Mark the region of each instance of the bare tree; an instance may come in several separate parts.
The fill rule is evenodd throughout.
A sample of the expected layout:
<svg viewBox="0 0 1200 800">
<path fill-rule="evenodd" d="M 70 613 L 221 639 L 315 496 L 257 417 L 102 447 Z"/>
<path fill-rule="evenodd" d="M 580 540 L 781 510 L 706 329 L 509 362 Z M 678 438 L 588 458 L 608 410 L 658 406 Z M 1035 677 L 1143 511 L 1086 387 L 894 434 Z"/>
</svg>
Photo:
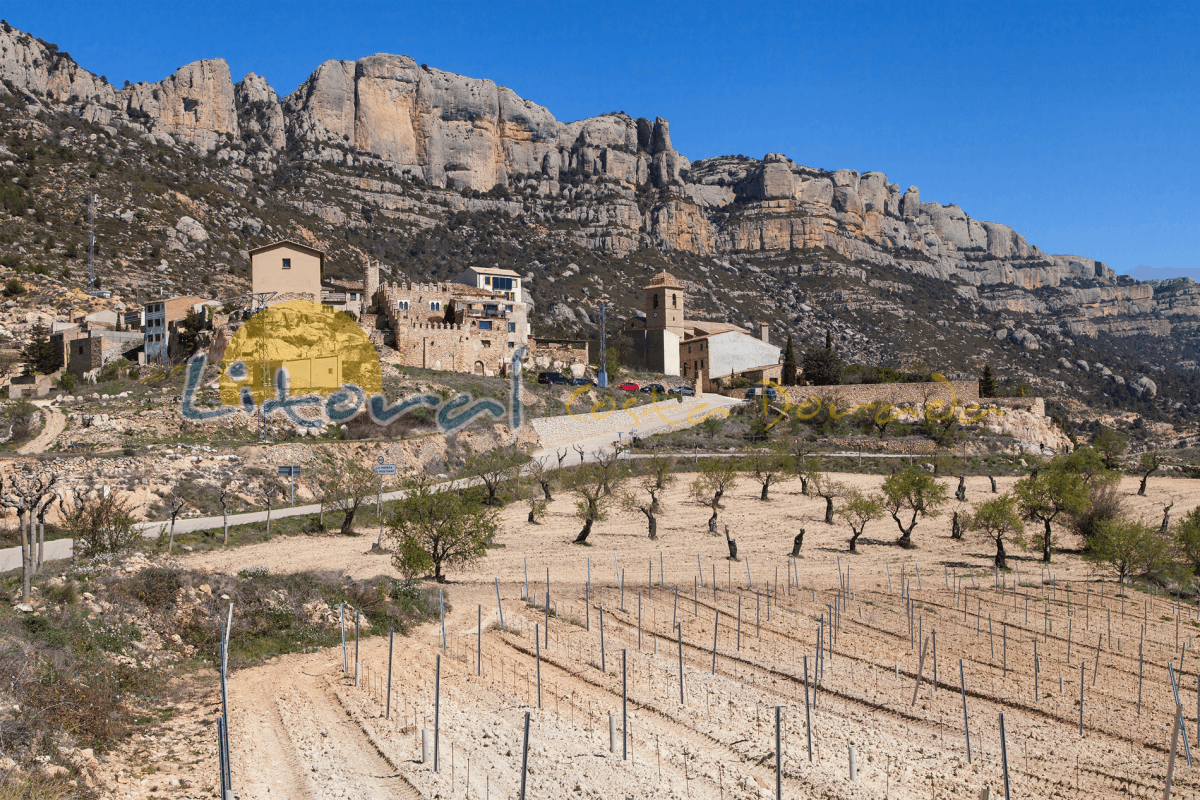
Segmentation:
<svg viewBox="0 0 1200 800">
<path fill-rule="evenodd" d="M 1171 502 L 1165 505 L 1160 529 L 1160 533 L 1165 536 L 1169 532 L 1170 524 L 1170 512 L 1177 498 L 1171 497 Z"/>
<path fill-rule="evenodd" d="M 556 450 L 556 456 L 558 467 L 561 471 L 564 465 L 564 461 L 568 455 L 568 452 L 565 448 L 561 450 Z"/>
<path fill-rule="evenodd" d="M 170 524 L 168 546 L 168 553 L 173 553 L 173 546 L 176 520 L 183 509 L 186 505 L 186 500 L 179 494 L 179 484 L 173 484 L 168 497 L 163 499 L 166 500 L 170 517 Z"/>
<path fill-rule="evenodd" d="M 226 481 L 221 484 L 218 499 L 222 511 L 223 523 L 223 543 L 228 546 L 229 537 L 228 506 L 232 493 L 232 487 L 231 482 Z"/>
<path fill-rule="evenodd" d="M 607 518 L 607 508 L 611 500 L 611 495 L 605 492 L 605 486 L 615 489 L 622 477 L 618 474 L 608 474 L 599 463 L 583 464 L 567 473 L 564 480 L 564 487 L 578 498 L 576 505 L 576 516 L 584 523 L 581 531 L 572 542 L 576 544 L 586 544 L 594 524 Z"/>
<path fill-rule="evenodd" d="M 735 562 L 739 561 L 736 540 L 730 536 L 728 525 L 724 525 L 724 531 L 728 552 L 728 559 Z"/>
<path fill-rule="evenodd" d="M 826 473 L 814 472 L 810 477 L 810 482 L 815 494 L 825 500 L 826 504 L 825 517 L 825 524 L 834 524 L 834 499 L 847 494 L 849 490 L 845 484 L 834 480 Z"/>
<path fill-rule="evenodd" d="M 255 486 L 253 490 L 256 497 L 260 498 L 265 506 L 267 514 L 266 521 L 266 535 L 270 536 L 271 518 L 271 513 L 275 499 L 280 490 L 279 485 L 270 477 L 264 477 L 262 481 Z"/>
<path fill-rule="evenodd" d="M 965 481 L 965 475 L 958 475 L 958 483 L 955 494 L 955 499 L 961 502 L 965 502 L 966 498 Z"/>
<path fill-rule="evenodd" d="M 464 472 L 477 478 L 482 482 L 488 493 L 484 505 L 495 506 L 504 504 L 499 494 L 518 479 L 521 467 L 530 458 L 524 450 L 498 447 L 491 450 L 480 452 L 469 458 L 463 468 Z"/>
<path fill-rule="evenodd" d="M 378 480 L 371 470 L 348 457 L 334 463 L 324 486 L 326 500 L 333 509 L 342 511 L 344 515 L 340 530 L 341 535 L 353 535 L 355 516 L 378 492 Z"/>
<path fill-rule="evenodd" d="M 718 510 L 724 507 L 719 502 L 724 493 L 735 486 L 739 477 L 736 463 L 732 459 L 714 458 L 705 460 L 701 467 L 700 474 L 691 485 L 691 492 L 696 501 L 711 508 L 712 514 L 708 523 L 709 532 L 714 535 L 719 535 L 717 528 Z"/>
<path fill-rule="evenodd" d="M 9 474 L 9 492 L 4 492 L 1 501 L 5 507 L 16 508 L 21 534 L 22 576 L 22 600 L 29 603 L 31 596 L 31 579 L 38 566 L 35 544 L 35 516 L 40 506 L 54 496 L 54 491 L 58 478 L 50 469 L 42 469 L 36 472 L 29 470 L 18 470 Z M 4 490 L 0 481 L 0 493 Z"/>
<path fill-rule="evenodd" d="M 579 454 L 581 466 L 584 463 L 585 451 L 584 447 L 576 443 L 572 445 L 572 449 Z"/>
<path fill-rule="evenodd" d="M 644 495 L 636 492 L 626 493 L 622 498 L 622 505 L 625 509 L 642 512 L 647 517 L 648 539 L 657 540 L 657 516 L 661 507 L 660 494 L 676 481 L 675 476 L 671 473 L 672 459 L 660 456 L 656 456 L 644 461 L 635 472 L 638 487 Z"/>
<path fill-rule="evenodd" d="M 746 461 L 747 470 L 761 486 L 760 501 L 769 501 L 769 489 L 772 483 L 776 482 L 789 471 L 791 465 L 788 457 L 781 454 L 769 451 L 759 451 L 748 457 Z"/>
<path fill-rule="evenodd" d="M 528 477 L 540 487 L 543 494 L 544 502 L 553 502 L 551 491 L 557 477 L 556 471 L 549 466 L 548 459 L 536 459 L 531 462 L 527 471 Z"/>
</svg>

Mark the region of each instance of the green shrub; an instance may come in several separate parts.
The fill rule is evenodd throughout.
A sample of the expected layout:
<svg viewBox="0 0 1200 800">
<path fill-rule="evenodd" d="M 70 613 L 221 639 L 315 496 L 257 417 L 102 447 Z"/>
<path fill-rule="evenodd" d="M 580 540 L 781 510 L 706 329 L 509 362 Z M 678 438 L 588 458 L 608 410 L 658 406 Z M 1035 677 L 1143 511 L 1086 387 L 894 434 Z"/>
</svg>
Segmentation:
<svg viewBox="0 0 1200 800">
<path fill-rule="evenodd" d="M 28 635 L 43 642 L 52 647 L 59 648 L 66 647 L 68 642 L 66 631 L 56 626 L 44 616 L 31 614 L 22 618 L 22 625 Z"/>
</svg>

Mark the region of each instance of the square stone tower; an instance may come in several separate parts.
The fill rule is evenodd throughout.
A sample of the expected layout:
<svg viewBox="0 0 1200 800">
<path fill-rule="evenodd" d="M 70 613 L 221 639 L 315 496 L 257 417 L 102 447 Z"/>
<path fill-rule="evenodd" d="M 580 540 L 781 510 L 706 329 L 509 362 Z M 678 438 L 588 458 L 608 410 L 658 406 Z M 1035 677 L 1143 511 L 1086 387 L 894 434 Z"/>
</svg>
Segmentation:
<svg viewBox="0 0 1200 800">
<path fill-rule="evenodd" d="M 650 284 L 644 287 L 645 296 L 646 330 L 667 330 L 682 339 L 684 331 L 684 308 L 685 298 L 682 285 L 669 272 L 662 272 L 654 276 Z"/>
</svg>

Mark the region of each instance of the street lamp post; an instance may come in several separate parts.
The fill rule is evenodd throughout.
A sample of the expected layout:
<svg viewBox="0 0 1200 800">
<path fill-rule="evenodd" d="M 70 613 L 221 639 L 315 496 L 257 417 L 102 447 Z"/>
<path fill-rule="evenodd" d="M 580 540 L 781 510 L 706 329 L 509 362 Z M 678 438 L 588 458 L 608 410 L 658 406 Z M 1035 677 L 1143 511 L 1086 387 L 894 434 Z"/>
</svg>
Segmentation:
<svg viewBox="0 0 1200 800">
<path fill-rule="evenodd" d="M 607 303 L 601 303 L 599 307 L 600 309 L 601 321 L 600 325 L 601 331 L 599 357 L 598 382 L 599 388 L 607 388 L 608 384 L 608 379 L 606 367 L 606 315 Z"/>
</svg>

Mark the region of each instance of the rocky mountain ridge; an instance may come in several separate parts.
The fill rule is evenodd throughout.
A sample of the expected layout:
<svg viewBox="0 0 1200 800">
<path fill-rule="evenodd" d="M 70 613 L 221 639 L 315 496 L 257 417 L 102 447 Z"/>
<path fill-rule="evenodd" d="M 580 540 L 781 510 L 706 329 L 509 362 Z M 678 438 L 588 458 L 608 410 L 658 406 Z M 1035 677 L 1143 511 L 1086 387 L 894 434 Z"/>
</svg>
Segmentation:
<svg viewBox="0 0 1200 800">
<path fill-rule="evenodd" d="M 615 303 L 618 317 L 640 307 L 636 289 L 650 273 L 668 267 L 689 289 L 689 313 L 750 326 L 767 318 L 775 335 L 816 342 L 832 329 L 848 360 L 892 366 L 921 361 L 947 371 L 976 372 L 984 361 L 1009 362 L 1015 380 L 1084 396 L 1154 373 L 1195 369 L 1200 286 L 1189 280 L 1138 283 L 1087 257 L 1047 254 L 1004 224 L 974 220 L 960 206 L 923 201 L 915 185 L 903 190 L 881 173 L 810 168 L 776 153 L 757 159 L 729 155 L 692 162 L 674 148 L 667 120 L 634 119 L 620 111 L 564 124 L 543 108 L 490 81 L 453 75 L 393 54 L 325 63 L 286 98 L 253 72 L 235 84 L 224 60 L 189 63 L 162 81 L 115 88 L 48 43 L 0 23 L 0 76 L 7 91 L 8 170 L 50 216 L 46 227 L 78 226 L 87 184 L 106 187 L 102 194 L 102 273 L 120 297 L 136 299 L 149 286 L 176 293 L 199 282 L 228 296 L 244 290 L 246 251 L 285 234 L 328 250 L 332 271 L 354 277 L 367 257 L 383 261 L 385 275 L 423 280 L 449 278 L 463 262 L 510 266 L 525 275 L 536 330 L 552 335 L 594 335 L 599 300 Z M 64 239 L 24 228 L 24 236 L 57 244 L 45 250 L 61 260 Z M 1112 378 L 1073 367 L 1079 361 L 1110 366 Z M 1146 393 L 1118 391 L 1113 402 Z"/>
</svg>

